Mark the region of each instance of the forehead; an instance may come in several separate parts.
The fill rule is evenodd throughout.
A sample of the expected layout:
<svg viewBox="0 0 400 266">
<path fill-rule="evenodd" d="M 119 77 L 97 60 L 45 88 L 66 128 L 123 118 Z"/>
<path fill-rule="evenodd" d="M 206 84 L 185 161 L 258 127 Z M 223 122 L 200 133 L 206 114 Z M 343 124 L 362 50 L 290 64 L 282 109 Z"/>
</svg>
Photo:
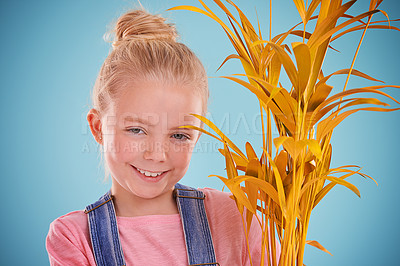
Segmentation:
<svg viewBox="0 0 400 266">
<path fill-rule="evenodd" d="M 141 121 L 145 120 L 152 123 L 157 123 L 161 121 L 167 121 L 175 123 L 190 122 L 197 119 L 189 114 L 202 114 L 202 98 L 193 87 L 181 86 L 154 81 L 146 81 L 144 82 L 136 82 L 127 86 L 117 98 L 113 102 L 111 106 L 112 112 L 119 120 L 123 120 L 127 122 L 134 121 Z"/>
</svg>

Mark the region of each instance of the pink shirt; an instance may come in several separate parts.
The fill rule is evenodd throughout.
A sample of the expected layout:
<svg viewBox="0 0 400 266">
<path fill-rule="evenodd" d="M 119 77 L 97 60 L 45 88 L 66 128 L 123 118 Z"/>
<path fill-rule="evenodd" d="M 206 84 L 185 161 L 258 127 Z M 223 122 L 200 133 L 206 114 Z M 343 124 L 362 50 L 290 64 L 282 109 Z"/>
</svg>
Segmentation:
<svg viewBox="0 0 400 266">
<path fill-rule="evenodd" d="M 128 266 L 133 265 L 188 265 L 186 252 L 185 241 L 179 214 L 171 215 L 157 215 L 134 217 L 117 217 L 117 220 L 121 243 L 125 260 Z M 233 200 L 229 198 L 229 194 L 213 189 L 205 188 L 200 190 L 206 194 L 205 205 L 215 249 L 216 257 L 221 266 L 230 265 L 250 265 L 248 258 L 245 236 L 241 218 Z M 96 265 L 92 251 L 88 227 L 87 215 L 82 211 L 75 211 L 60 217 L 51 223 L 46 241 L 46 245 L 51 265 Z M 253 219 L 251 232 L 249 239 L 253 265 L 260 265 L 261 231 L 257 221 Z"/>
</svg>

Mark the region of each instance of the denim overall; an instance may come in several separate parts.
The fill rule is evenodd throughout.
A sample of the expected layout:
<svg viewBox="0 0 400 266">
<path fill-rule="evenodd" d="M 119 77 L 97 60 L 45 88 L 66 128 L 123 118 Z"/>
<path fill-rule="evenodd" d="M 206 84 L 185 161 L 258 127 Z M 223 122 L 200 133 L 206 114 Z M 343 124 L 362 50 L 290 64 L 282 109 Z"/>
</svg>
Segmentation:
<svg viewBox="0 0 400 266">
<path fill-rule="evenodd" d="M 207 265 L 212 266 L 219 265 L 216 260 L 212 239 L 204 205 L 204 193 L 193 188 L 185 186 L 180 184 L 176 184 L 174 191 L 178 209 L 182 222 L 186 245 L 189 266 L 202 265 Z M 108 192 L 96 202 L 86 207 L 85 212 L 88 215 L 90 235 L 95 259 L 98 266 L 126 266 L 119 237 L 115 211 L 112 199 L 110 192 Z"/>
</svg>

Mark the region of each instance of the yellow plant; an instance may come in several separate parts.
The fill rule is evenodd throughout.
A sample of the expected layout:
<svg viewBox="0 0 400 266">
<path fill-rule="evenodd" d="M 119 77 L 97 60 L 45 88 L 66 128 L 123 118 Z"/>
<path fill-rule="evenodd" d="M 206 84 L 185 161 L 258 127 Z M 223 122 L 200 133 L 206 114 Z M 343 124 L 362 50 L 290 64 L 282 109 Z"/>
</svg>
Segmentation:
<svg viewBox="0 0 400 266">
<path fill-rule="evenodd" d="M 256 95 L 260 106 L 263 140 L 262 155 L 258 157 L 251 144 L 247 142 L 244 153 L 219 129 L 210 121 L 204 117 L 195 115 L 217 134 L 211 133 L 201 128 L 190 126 L 221 141 L 225 146 L 220 151 L 225 158 L 227 177 L 218 176 L 230 190 L 240 212 L 249 226 L 253 218 L 257 219 L 263 231 L 262 254 L 262 266 L 267 259 L 269 265 L 303 265 L 305 243 L 330 253 L 316 241 L 306 240 L 310 216 L 313 209 L 336 184 L 344 185 L 360 197 L 360 193 L 356 186 L 345 180 L 350 176 L 357 174 L 367 178 L 372 178 L 360 172 L 360 167 L 350 165 L 334 168 L 330 167 L 332 152 L 331 139 L 334 128 L 350 115 L 359 111 L 371 111 L 386 112 L 400 109 L 391 107 L 386 101 L 391 100 L 399 105 L 398 101 L 379 89 L 400 86 L 386 85 L 381 81 L 352 68 L 367 28 L 400 30 L 392 25 L 386 12 L 377 9 L 383 0 L 370 0 L 369 11 L 353 16 L 346 13 L 356 0 L 344 3 L 340 0 L 313 0 L 308 4 L 301 0 L 293 0 L 302 21 L 286 32 L 272 37 L 271 32 L 268 40 L 263 39 L 259 24 L 256 30 L 241 10 L 230 0 L 225 1 L 239 14 L 237 19 L 221 0 L 213 0 L 227 16 L 230 25 L 224 23 L 203 1 L 199 0 L 204 9 L 192 6 L 178 6 L 169 10 L 190 10 L 207 16 L 219 23 L 226 33 L 237 53 L 228 56 L 222 64 L 231 59 L 239 59 L 243 66 L 245 73 L 224 77 L 241 85 Z M 325 56 L 333 41 L 353 31 L 363 31 L 350 68 L 342 69 L 326 75 L 321 71 Z M 380 83 L 380 85 L 347 89 L 348 81 L 351 75 Z M 348 75 L 342 92 L 331 95 L 333 87 L 327 84 L 330 78 L 336 75 Z M 285 89 L 280 82 L 282 66 L 292 86 Z M 297 36 L 302 40 L 289 45 L 284 42 L 289 35 Z M 380 11 L 388 20 L 372 21 L 372 16 Z M 276 257 L 276 236 L 279 240 L 281 245 L 280 259 Z M 272 128 L 275 124 L 280 136 L 272 140 Z M 313 31 L 307 31 L 307 24 L 314 19 Z M 373 95 L 385 100 L 385 102 L 369 96 Z"/>
</svg>

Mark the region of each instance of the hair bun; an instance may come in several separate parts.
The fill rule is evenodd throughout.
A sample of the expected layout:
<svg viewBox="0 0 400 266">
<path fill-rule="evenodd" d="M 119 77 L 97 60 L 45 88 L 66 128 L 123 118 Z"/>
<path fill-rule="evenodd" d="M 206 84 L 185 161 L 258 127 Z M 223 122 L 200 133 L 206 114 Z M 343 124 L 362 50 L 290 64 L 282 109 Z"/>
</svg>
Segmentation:
<svg viewBox="0 0 400 266">
<path fill-rule="evenodd" d="M 165 22 L 165 19 L 158 15 L 154 15 L 150 14 L 143 10 L 133 10 L 121 16 L 118 20 L 115 27 L 115 39 L 113 44 L 114 48 L 118 46 L 121 42 L 133 40 L 146 40 L 155 39 L 175 41 L 178 35 L 174 26 Z"/>
</svg>

